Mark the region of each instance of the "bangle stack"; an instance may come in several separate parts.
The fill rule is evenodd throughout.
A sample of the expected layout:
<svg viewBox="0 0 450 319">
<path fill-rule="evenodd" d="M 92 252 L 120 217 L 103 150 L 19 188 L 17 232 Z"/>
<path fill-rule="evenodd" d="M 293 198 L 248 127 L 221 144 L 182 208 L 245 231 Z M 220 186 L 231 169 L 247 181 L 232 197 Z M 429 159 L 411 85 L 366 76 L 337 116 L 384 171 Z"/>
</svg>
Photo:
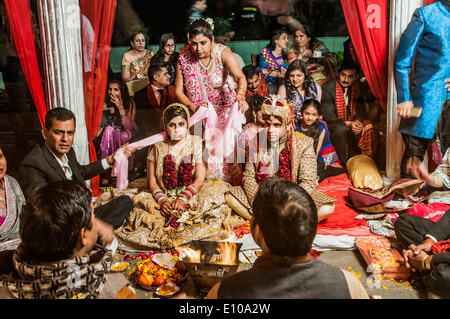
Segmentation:
<svg viewBox="0 0 450 319">
<path fill-rule="evenodd" d="M 198 192 L 198 189 L 192 184 L 189 186 L 178 195 L 178 199 L 182 200 L 186 205 L 190 199 Z"/>
<path fill-rule="evenodd" d="M 161 189 L 156 189 L 152 194 L 154 198 L 158 205 L 160 205 L 163 201 L 168 200 L 167 196 L 165 195 Z"/>
</svg>

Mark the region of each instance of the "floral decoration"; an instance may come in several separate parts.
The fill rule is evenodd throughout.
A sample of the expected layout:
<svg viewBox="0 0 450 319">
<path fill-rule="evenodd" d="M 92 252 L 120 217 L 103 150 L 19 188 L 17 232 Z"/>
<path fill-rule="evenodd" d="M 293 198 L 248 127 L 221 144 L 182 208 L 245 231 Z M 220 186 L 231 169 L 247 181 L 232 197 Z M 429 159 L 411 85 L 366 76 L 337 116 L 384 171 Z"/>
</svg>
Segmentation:
<svg viewBox="0 0 450 319">
<path fill-rule="evenodd" d="M 279 161 L 279 165 L 278 176 L 286 180 L 291 180 L 291 174 L 290 157 L 290 153 L 288 148 L 284 148 L 280 153 Z M 260 161 L 258 171 L 256 175 L 256 182 L 260 185 L 269 178 L 268 165 L 269 167 L 270 163 L 265 164 Z"/>
<path fill-rule="evenodd" d="M 185 188 L 193 183 L 193 179 L 192 175 L 194 169 L 193 160 L 193 155 L 183 157 L 179 166 L 179 171 L 177 174 L 176 168 L 176 164 L 174 160 L 174 155 L 169 154 L 164 157 L 163 164 L 163 180 L 166 190 L 172 190 L 176 188 Z"/>
<path fill-rule="evenodd" d="M 192 173 L 194 169 L 193 160 L 193 156 L 192 154 L 189 156 L 184 156 L 181 161 L 181 163 L 179 169 L 179 173 L 178 186 L 182 186 L 187 187 L 193 183 L 193 175 Z"/>
<path fill-rule="evenodd" d="M 176 169 L 176 165 L 174 160 L 174 156 L 170 154 L 168 154 L 164 157 L 163 164 L 163 181 L 165 186 L 168 190 L 176 188 L 178 184 L 177 174 Z"/>
</svg>

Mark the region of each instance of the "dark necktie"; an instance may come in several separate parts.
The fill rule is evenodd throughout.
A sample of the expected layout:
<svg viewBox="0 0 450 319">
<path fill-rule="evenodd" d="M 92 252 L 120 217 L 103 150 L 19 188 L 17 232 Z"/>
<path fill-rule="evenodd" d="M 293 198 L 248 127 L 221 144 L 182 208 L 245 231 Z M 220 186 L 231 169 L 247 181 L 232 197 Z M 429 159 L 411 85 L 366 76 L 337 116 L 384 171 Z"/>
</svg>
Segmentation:
<svg viewBox="0 0 450 319">
<path fill-rule="evenodd" d="M 161 103 L 163 93 L 164 89 L 159 89 L 157 90 L 159 94 L 158 101 L 158 105 L 162 104 Z"/>
</svg>

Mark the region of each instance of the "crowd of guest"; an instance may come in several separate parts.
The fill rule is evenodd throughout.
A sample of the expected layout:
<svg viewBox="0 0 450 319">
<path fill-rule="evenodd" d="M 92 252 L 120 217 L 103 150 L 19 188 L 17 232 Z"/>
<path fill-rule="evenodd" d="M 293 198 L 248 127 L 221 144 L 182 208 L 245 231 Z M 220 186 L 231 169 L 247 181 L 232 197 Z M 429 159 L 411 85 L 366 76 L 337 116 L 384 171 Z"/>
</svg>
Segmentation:
<svg viewBox="0 0 450 319">
<path fill-rule="evenodd" d="M 324 162 L 320 156 L 320 167 L 325 162 L 322 172 L 330 165 L 345 167 L 348 158 L 358 154 L 374 157 L 379 145 L 377 138 L 378 134 L 378 116 L 370 117 L 370 110 L 377 109 L 377 115 L 384 112 L 376 101 L 367 102 L 369 95 L 374 96 L 360 80 L 364 77 L 354 55 L 345 58 L 343 63 L 338 67 L 336 56 L 330 52 L 324 43 L 316 38 L 307 24 L 300 24 L 291 33 L 283 29 L 274 31 L 267 46 L 261 51 L 255 63 L 240 68 L 234 55 L 226 45 L 214 42 L 214 29 L 203 19 L 198 19 L 192 22 L 187 34 L 186 45 L 180 48 L 180 52 L 176 52 L 174 38 L 169 32 L 160 36 L 159 49 L 156 54 L 144 48 L 148 37 L 148 31 L 141 26 L 134 27 L 130 32 L 130 41 L 131 49 L 125 53 L 122 63 L 122 79 L 127 83 L 135 105 L 137 116 L 131 118 L 136 120 L 138 130 L 130 137 L 135 141 L 163 131 L 161 115 L 165 108 L 175 102 L 183 103 L 193 113 L 208 100 L 214 105 L 221 125 L 227 121 L 232 104 L 237 100 L 247 119 L 254 119 L 253 110 L 247 109 L 252 95 L 257 94 L 265 98 L 275 95 L 279 96 L 280 100 L 292 105 L 294 114 L 294 126 L 298 127 L 302 119 L 302 106 L 305 101 L 311 99 L 319 102 L 320 114 L 316 119 L 326 130 L 326 145 L 337 158 Z M 224 172 L 220 177 L 231 182 L 243 171 L 241 165 L 216 165 L 215 169 Z M 136 154 L 135 165 L 140 171 L 145 170 L 145 158 L 148 148 Z M 250 123 L 245 123 L 243 135 L 248 135 Z M 323 138 L 319 137 L 316 142 L 318 149 L 322 148 Z M 304 125 L 301 133 L 307 134 L 308 126 Z M 150 56 L 148 63 L 143 57 Z M 292 40 L 292 48 L 287 47 Z"/>
<path fill-rule="evenodd" d="M 225 203 L 244 219 L 253 221 L 252 231 L 264 251 L 262 262 L 268 262 L 287 279 L 291 278 L 280 265 L 288 260 L 292 264 L 307 264 L 317 270 L 316 276 L 327 273 L 337 290 L 317 289 L 314 296 L 337 298 L 344 292 L 347 297 L 367 297 L 363 288 L 348 274 L 318 262 L 310 263 L 307 255 L 318 223 L 333 215 L 335 200 L 317 189 L 319 183 L 328 177 L 345 173 L 347 160 L 358 154 L 374 157 L 379 146 L 376 119 L 370 116 L 371 109 L 378 106 L 367 103 L 370 93 L 360 80 L 364 76 L 356 59 L 348 58 L 338 67 L 336 58 L 321 41 L 317 40 L 307 25 L 301 25 L 291 33 L 283 29 L 275 31 L 268 44 L 259 54 L 259 62 L 241 67 L 232 51 L 226 45 L 214 42 L 213 27 L 205 19 L 195 19 L 186 32 L 186 43 L 177 53 L 173 34 L 162 34 L 156 54 L 147 48 L 149 38 L 147 30 L 141 25 L 131 28 L 129 35 L 130 50 L 123 55 L 121 74 L 109 79 L 102 121 L 96 144 L 99 161 L 86 165 L 79 164 L 72 147 L 76 120 L 72 112 L 63 108 L 57 108 L 47 112 L 42 132 L 45 142 L 35 147 L 21 163 L 19 182 L 6 173 L 6 159 L 0 147 L 0 251 L 15 251 L 7 255 L 0 255 L 10 266 L 12 261 L 40 270 L 39 262 L 50 264 L 57 273 L 60 266 L 75 261 L 83 267 L 92 268 L 86 274 L 80 290 L 59 286 L 49 288 L 45 276 L 18 285 L 17 277 L 1 277 L 4 284 L 1 293 L 18 298 L 59 298 L 70 297 L 83 290 L 86 298 L 110 297 L 119 294 L 133 295 L 122 281 L 119 287 L 113 287 L 102 272 L 111 261 L 105 248 L 115 240 L 114 232 L 131 218 L 138 219 L 130 198 L 124 195 L 94 208 L 91 204 L 91 194 L 82 184 L 97 175 L 104 177 L 104 186 L 115 186 L 110 173 L 119 152 L 123 152 L 128 160 L 128 171 L 141 173 L 143 188 L 148 189 L 161 215 L 152 222 L 151 241 L 161 249 L 172 239 L 161 231 L 163 225 L 182 233 L 181 221 L 191 199 L 203 204 L 205 197 L 214 196 L 214 206 L 204 204 L 198 208 L 199 214 L 216 229 L 224 217 L 215 209 Z M 298 221 L 286 228 L 300 243 L 303 239 L 296 227 L 307 227 L 308 233 L 304 249 L 293 249 L 274 244 L 283 236 L 265 230 L 272 227 L 272 220 L 263 207 L 277 207 L 298 206 L 308 224 Z M 240 279 L 235 277 L 214 288 L 210 297 L 266 297 L 256 280 L 255 288 L 249 285 L 237 295 L 232 293 Z M 196 135 L 190 129 L 200 113 L 205 114 L 201 120 L 203 131 L 233 129 L 236 135 L 214 149 L 209 148 L 213 140 Z M 448 171 L 432 177 L 411 164 L 412 174 L 438 187 L 448 186 Z M 33 244 L 38 239 L 25 233 L 33 228 L 36 235 L 53 232 L 48 244 L 56 249 L 43 253 Z M 130 143 L 163 133 L 163 140 L 140 149 L 130 148 Z M 255 278 L 268 271 L 262 266 L 242 275 Z M 292 297 L 310 297 L 309 292 L 298 290 Z M 285 204 L 283 189 L 296 199 Z M 201 233 L 190 232 L 189 239 L 201 237 Z M 300 266 L 298 279 L 307 274 Z M 12 268 L 0 267 L 3 275 Z M 316 277 L 319 288 L 325 279 Z M 125 236 L 131 238 L 138 226 Z M 274 209 L 274 213 L 284 216 L 284 212 Z M 221 159 L 208 162 L 208 156 Z M 59 229 L 51 227 L 52 222 L 59 224 Z M 245 154 L 238 161 L 236 154 Z M 278 289 L 285 290 L 282 281 Z M 291 38 L 293 47 L 287 49 Z M 194 1 L 200 5 L 207 1 Z"/>
</svg>

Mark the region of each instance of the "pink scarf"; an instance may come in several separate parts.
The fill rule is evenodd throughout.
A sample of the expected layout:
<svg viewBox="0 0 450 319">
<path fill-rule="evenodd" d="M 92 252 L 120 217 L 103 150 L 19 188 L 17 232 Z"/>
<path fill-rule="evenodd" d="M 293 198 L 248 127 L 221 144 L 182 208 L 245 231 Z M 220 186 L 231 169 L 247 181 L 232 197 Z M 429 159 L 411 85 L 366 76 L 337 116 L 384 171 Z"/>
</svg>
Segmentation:
<svg viewBox="0 0 450 319">
<path fill-rule="evenodd" d="M 235 136 L 239 134 L 242 130 L 242 126 L 246 120 L 244 114 L 239 110 L 238 103 L 234 104 L 227 120 L 223 128 L 221 126 L 214 106 L 208 102 L 208 107 L 200 107 L 191 117 L 189 123 L 190 128 L 202 119 L 205 127 L 205 143 L 209 153 L 217 157 L 224 159 L 235 150 Z M 124 153 L 123 149 L 120 148 L 114 156 L 114 164 L 111 175 L 116 177 L 116 187 L 119 191 L 128 187 L 128 159 Z M 167 136 L 165 132 L 162 132 L 128 145 L 131 150 L 137 150 L 165 140 Z"/>
</svg>

